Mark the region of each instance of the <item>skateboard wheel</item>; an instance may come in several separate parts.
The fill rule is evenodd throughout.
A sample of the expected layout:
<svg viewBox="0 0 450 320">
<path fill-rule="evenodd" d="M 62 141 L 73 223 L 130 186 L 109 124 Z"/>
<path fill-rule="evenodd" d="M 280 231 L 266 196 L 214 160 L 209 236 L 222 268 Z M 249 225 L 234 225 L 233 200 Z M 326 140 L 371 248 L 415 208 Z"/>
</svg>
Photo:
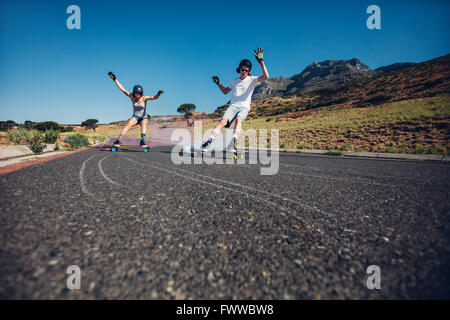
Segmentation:
<svg viewBox="0 0 450 320">
<path fill-rule="evenodd" d="M 144 148 L 144 152 L 149 152 L 149 148 Z"/>
<path fill-rule="evenodd" d="M 112 148 L 111 149 L 112 153 L 113 152 L 117 151 L 117 149 L 118 148 L 114 147 Z"/>
</svg>

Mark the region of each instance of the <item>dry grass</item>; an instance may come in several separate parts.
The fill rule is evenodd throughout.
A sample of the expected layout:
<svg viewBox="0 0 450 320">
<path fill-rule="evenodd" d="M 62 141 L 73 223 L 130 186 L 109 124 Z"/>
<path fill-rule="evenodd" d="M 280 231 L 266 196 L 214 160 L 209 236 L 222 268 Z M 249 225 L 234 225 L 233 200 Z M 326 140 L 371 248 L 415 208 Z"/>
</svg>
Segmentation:
<svg viewBox="0 0 450 320">
<path fill-rule="evenodd" d="M 362 108 L 353 108 L 342 105 L 325 107 L 299 112 L 296 118 L 285 118 L 285 115 L 269 116 L 246 120 L 242 129 L 278 129 L 280 134 L 280 144 L 287 149 L 315 148 L 313 149 L 384 152 L 388 150 L 392 152 L 427 153 L 447 154 L 450 149 L 449 139 L 450 117 L 450 96 L 444 95 L 430 98 L 422 98 L 401 101 Z M 209 120 L 204 122 L 204 130 L 209 130 L 216 124 L 218 120 Z M 269 103 L 280 103 L 284 98 L 272 98 Z"/>
</svg>

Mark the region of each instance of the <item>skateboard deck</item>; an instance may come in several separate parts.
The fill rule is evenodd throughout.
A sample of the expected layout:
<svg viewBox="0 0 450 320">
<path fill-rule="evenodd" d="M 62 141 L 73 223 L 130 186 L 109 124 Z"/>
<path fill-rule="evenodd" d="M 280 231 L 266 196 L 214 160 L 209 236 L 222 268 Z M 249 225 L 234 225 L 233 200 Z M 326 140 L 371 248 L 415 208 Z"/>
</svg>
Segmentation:
<svg viewBox="0 0 450 320">
<path fill-rule="evenodd" d="M 103 148 L 110 148 L 112 152 L 115 152 L 119 150 L 120 149 L 143 149 L 144 152 L 148 152 L 152 149 L 151 148 L 150 146 L 143 147 L 135 145 L 122 145 L 118 146 L 110 145 L 104 145 Z"/>
</svg>

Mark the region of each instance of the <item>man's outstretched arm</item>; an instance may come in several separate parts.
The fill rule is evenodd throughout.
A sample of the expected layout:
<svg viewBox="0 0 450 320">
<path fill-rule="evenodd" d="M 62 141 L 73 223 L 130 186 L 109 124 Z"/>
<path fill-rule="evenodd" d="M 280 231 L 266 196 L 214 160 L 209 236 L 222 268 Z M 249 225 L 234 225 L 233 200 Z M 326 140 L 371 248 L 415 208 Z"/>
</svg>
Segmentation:
<svg viewBox="0 0 450 320">
<path fill-rule="evenodd" d="M 218 76 L 213 76 L 212 78 L 214 82 L 218 85 L 219 89 L 225 94 L 229 93 L 232 90 L 228 87 L 225 87 L 221 84 Z"/>
<path fill-rule="evenodd" d="M 269 75 L 266 67 L 263 61 L 263 54 L 264 50 L 262 48 L 258 48 L 254 50 L 254 54 L 257 60 L 261 67 L 263 74 L 263 75 L 257 78 L 258 82 L 262 82 L 270 77 L 269 76 Z"/>
</svg>

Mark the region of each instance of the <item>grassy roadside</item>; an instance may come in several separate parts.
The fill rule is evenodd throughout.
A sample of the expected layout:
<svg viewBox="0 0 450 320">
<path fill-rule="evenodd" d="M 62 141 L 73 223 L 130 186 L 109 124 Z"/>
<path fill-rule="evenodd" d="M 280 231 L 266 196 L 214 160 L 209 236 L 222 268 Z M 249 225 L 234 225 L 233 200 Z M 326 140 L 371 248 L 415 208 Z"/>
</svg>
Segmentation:
<svg viewBox="0 0 450 320">
<path fill-rule="evenodd" d="M 334 152 L 340 151 L 409 153 L 424 154 L 449 154 L 450 146 L 449 138 L 450 132 L 450 95 L 439 96 L 406 100 L 376 105 L 365 105 L 361 107 L 350 107 L 345 104 L 339 104 L 318 108 L 274 115 L 254 118 L 249 117 L 244 124 L 243 129 L 267 129 L 270 137 L 270 129 L 278 129 L 281 149 L 319 149 Z M 85 135 L 91 143 L 98 143 L 103 142 L 112 137 L 117 137 L 126 122 L 99 125 L 95 132 L 81 127 L 74 127 L 74 131 L 69 133 L 61 133 L 57 143 L 61 146 L 61 150 L 67 149 L 63 142 L 68 135 L 79 133 Z M 252 113 L 256 112 L 263 105 L 268 108 L 291 105 L 298 102 L 299 97 L 292 97 L 284 98 L 277 97 L 262 101 L 255 101 L 252 105 Z M 203 131 L 209 131 L 217 124 L 218 119 L 203 119 Z M 127 133 L 127 138 L 140 138 L 140 127 L 134 127 Z M 6 132 L 0 132 L 0 143 L 4 145 L 11 145 Z M 151 139 L 152 131 L 165 124 L 150 122 L 150 129 L 147 133 Z M 180 118 L 171 125 L 175 127 L 185 127 L 185 122 Z M 187 129 L 193 132 L 193 126 Z M 243 143 L 243 136 L 238 143 Z"/>
<path fill-rule="evenodd" d="M 421 98 L 358 108 L 347 108 L 343 105 L 335 105 L 297 113 L 295 118 L 290 118 L 288 113 L 275 116 L 265 116 L 255 119 L 246 120 L 243 127 L 244 130 L 253 129 L 278 129 L 280 136 L 280 147 L 288 149 L 318 149 L 327 150 L 381 152 L 434 154 L 448 154 L 450 147 L 449 139 L 450 121 L 450 96 L 446 95 L 427 98 Z M 204 122 L 204 130 L 210 130 L 218 120 L 208 120 Z M 283 98 L 276 98 L 282 102 Z"/>
</svg>

